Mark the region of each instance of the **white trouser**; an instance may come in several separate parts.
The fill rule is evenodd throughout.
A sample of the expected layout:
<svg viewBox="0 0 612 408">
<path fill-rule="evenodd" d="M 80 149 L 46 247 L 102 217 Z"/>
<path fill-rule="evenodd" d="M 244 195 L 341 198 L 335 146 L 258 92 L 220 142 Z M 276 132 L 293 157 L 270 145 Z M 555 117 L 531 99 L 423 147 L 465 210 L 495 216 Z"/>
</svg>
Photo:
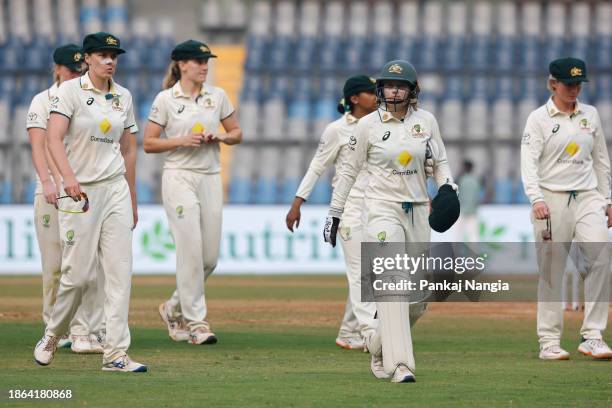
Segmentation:
<svg viewBox="0 0 612 408">
<path fill-rule="evenodd" d="M 563 275 L 562 286 L 562 298 L 563 308 L 569 308 L 571 302 L 571 308 L 577 310 L 580 303 L 580 283 L 583 276 L 585 276 L 584 264 L 578 243 L 573 242 L 570 248 L 568 259 L 566 264 L 566 268 Z M 571 295 L 568 298 L 568 289 Z"/>
<path fill-rule="evenodd" d="M 82 300 L 83 293 L 97 282 L 96 270 L 98 262 L 104 274 L 104 318 L 106 329 L 106 336 L 104 344 L 104 363 L 112 361 L 126 354 L 130 343 L 130 336 L 128 321 L 132 265 L 132 238 L 133 216 L 129 187 L 124 177 L 120 176 L 110 181 L 82 186 L 90 201 L 89 211 L 83 214 L 59 213 L 59 230 L 62 241 L 62 273 L 54 307 L 47 326 L 46 333 L 52 335 L 61 335 L 66 332 L 69 324 Z M 62 203 L 62 208 L 75 210 L 82 207 L 82 202 L 71 202 Z"/>
<path fill-rule="evenodd" d="M 361 302 L 361 243 L 363 239 L 363 230 L 364 218 L 364 199 L 350 197 L 346 204 L 339 228 L 339 234 L 344 256 L 349 290 L 344 316 L 339 330 L 338 337 L 353 338 L 362 338 L 367 331 L 377 330 L 377 322 L 374 318 L 376 311 L 376 306 L 374 302 Z"/>
<path fill-rule="evenodd" d="M 407 301 L 401 302 L 376 302 L 379 324 L 378 329 L 374 335 L 368 340 L 370 353 L 377 354 L 382 351 L 384 369 L 387 374 L 392 375 L 398 365 L 403 364 L 414 372 L 415 366 L 411 335 L 411 327 L 426 312 L 427 303 L 419 303 L 411 304 Z M 367 211 L 367 234 L 366 238 L 368 242 L 379 242 L 379 233 L 384 232 L 385 242 L 428 243 L 430 239 L 430 227 L 428 222 L 429 208 L 428 204 L 414 204 L 411 214 L 404 212 L 401 203 L 370 199 L 366 198 L 365 203 Z"/>
<path fill-rule="evenodd" d="M 61 272 L 61 266 L 62 252 L 58 220 L 58 212 L 54 206 L 47 203 L 42 194 L 36 194 L 34 200 L 34 215 L 37 240 L 41 256 L 43 300 L 43 321 L 45 325 L 48 323 L 56 298 Z M 83 295 L 83 300 L 70 324 L 70 335 L 87 335 L 91 333 L 101 334 L 103 322 L 103 294 L 101 285 L 93 285 L 86 289 Z"/>
<path fill-rule="evenodd" d="M 574 198 L 567 192 L 554 192 L 543 189 L 544 199 L 549 209 L 552 233 L 553 245 L 540 244 L 537 252 L 540 275 L 538 290 L 537 332 L 541 347 L 560 344 L 560 339 L 563 327 L 563 312 L 561 299 L 562 279 L 570 246 L 573 239 L 580 245 L 580 249 L 585 261 L 586 275 L 584 282 L 585 298 L 585 308 L 583 324 L 579 333 L 586 339 L 601 339 L 607 324 L 609 301 L 609 273 L 610 255 L 608 249 L 608 234 L 605 214 L 606 202 L 602 195 L 596 190 L 579 192 Z M 542 242 L 542 233 L 547 227 L 546 220 L 535 220 L 532 213 L 531 218 L 533 225 L 536 242 Z"/>
<path fill-rule="evenodd" d="M 167 303 L 172 317 L 183 317 L 191 331 L 206 324 L 207 310 L 205 296 L 204 284 L 217 265 L 220 247 L 222 219 L 223 192 L 220 174 L 204 174 L 189 170 L 164 169 L 162 181 L 162 194 L 163 202 L 176 248 L 176 266 L 177 288 Z"/>
</svg>

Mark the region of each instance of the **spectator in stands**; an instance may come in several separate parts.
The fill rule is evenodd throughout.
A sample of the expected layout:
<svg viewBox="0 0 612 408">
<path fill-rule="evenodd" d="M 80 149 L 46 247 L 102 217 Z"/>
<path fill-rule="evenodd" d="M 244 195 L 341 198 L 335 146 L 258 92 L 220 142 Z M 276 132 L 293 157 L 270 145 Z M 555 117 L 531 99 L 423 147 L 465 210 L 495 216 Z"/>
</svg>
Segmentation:
<svg viewBox="0 0 612 408">
<path fill-rule="evenodd" d="M 477 216 L 477 211 L 480 198 L 481 187 L 477 178 L 473 173 L 473 164 L 469 159 L 463 162 L 463 171 L 458 183 L 459 188 L 458 195 L 461 207 L 461 213 L 457 228 L 457 242 L 479 242 L 479 228 Z"/>
<path fill-rule="evenodd" d="M 204 284 L 216 267 L 219 254 L 221 234 L 223 194 L 220 173 L 220 143 L 234 145 L 242 142 L 242 132 L 233 106 L 223 89 L 206 84 L 209 58 L 216 58 L 207 45 L 199 41 L 189 40 L 177 45 L 172 52 L 172 60 L 163 83 L 164 90 L 157 95 L 153 103 L 144 135 L 144 148 L 147 153 L 158 153 L 167 152 L 162 179 L 162 197 L 176 249 L 176 266 L 177 288 L 169 300 L 159 305 L 159 312 L 168 329 L 170 338 L 177 341 L 186 341 L 195 345 L 217 343 L 217 338 L 206 321 L 207 313 Z M 227 133 L 218 133 L 219 125 L 223 126 Z"/>
<path fill-rule="evenodd" d="M 55 64 L 53 85 L 33 98 L 27 114 L 26 125 L 32 150 L 32 157 L 37 176 L 37 182 L 34 201 L 34 214 L 36 234 L 41 255 L 43 296 L 43 323 L 47 325 L 55 302 L 61 272 L 62 248 L 61 250 L 57 205 L 57 199 L 62 188 L 62 180 L 59 170 L 51 158 L 47 148 L 46 135 L 47 123 L 51 101 L 57 94 L 59 86 L 64 82 L 80 76 L 85 67 L 81 47 L 73 44 L 69 44 L 58 47 L 53 54 Z M 103 300 L 100 285 L 92 285 L 85 290 L 82 303 L 70 324 L 70 339 L 62 333 L 62 340 L 58 343 L 59 347 L 70 345 L 74 353 L 103 353 L 102 346 L 100 342 L 103 319 Z"/>
<path fill-rule="evenodd" d="M 43 337 L 36 346 L 34 354 L 37 364 L 48 365 L 53 359 L 59 338 L 66 331 L 82 298 L 83 291 L 96 281 L 96 267 L 99 262 L 104 273 L 105 285 L 104 311 L 106 331 L 102 370 L 120 372 L 146 372 L 148 367 L 130 359 L 127 354 L 130 342 L 128 319 L 132 266 L 132 232 L 138 220 L 135 186 L 136 138 L 132 133 L 137 131 L 131 94 L 112 79 L 117 67 L 117 55 L 125 52 L 116 36 L 104 32 L 86 35 L 83 41 L 83 51 L 89 70 L 84 76 L 64 82 L 59 88 L 55 97 L 51 101 L 47 135 L 50 153 L 63 179 L 64 191 L 74 200 L 60 206 L 66 211 L 59 214 L 60 235 L 63 239 L 62 270 L 56 301 Z"/>
<path fill-rule="evenodd" d="M 286 225 L 290 231 L 299 226 L 301 216 L 300 207 L 308 198 L 320 176 L 332 165 L 338 165 L 347 154 L 349 140 L 360 118 L 376 110 L 375 81 L 364 74 L 347 78 L 343 90 L 343 98 L 338 107 L 343 116 L 327 126 L 323 133 L 316 153 L 299 187 L 290 210 L 286 217 Z M 358 180 L 351 190 L 340 227 L 340 234 L 346 266 L 346 272 L 349 285 L 349 292 L 344 315 L 336 341 L 337 345 L 346 349 L 364 349 L 363 335 L 366 331 L 375 329 L 375 303 L 361 301 L 361 268 L 362 214 L 364 203 L 363 189 L 367 183 L 367 172 L 364 166 L 358 176 Z M 335 178 L 331 185 L 335 184 Z"/>
</svg>

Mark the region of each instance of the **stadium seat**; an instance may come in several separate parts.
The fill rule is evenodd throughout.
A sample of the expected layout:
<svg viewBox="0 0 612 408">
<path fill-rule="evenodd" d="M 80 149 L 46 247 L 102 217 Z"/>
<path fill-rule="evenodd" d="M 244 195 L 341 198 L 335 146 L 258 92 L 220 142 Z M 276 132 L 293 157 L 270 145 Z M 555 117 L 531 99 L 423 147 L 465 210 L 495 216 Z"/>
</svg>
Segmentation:
<svg viewBox="0 0 612 408">
<path fill-rule="evenodd" d="M 495 180 L 494 187 L 493 204 L 511 204 L 514 199 L 514 183 L 512 179 L 508 178 Z"/>
<path fill-rule="evenodd" d="M 83 0 L 80 9 L 79 17 L 81 25 L 83 28 L 83 33 L 94 33 L 102 30 L 103 26 L 102 22 L 101 9 L 99 0 Z"/>
<path fill-rule="evenodd" d="M 277 202 L 278 189 L 277 182 L 277 178 L 260 178 L 256 182 L 255 204 L 273 204 Z"/>
<path fill-rule="evenodd" d="M 137 179 L 136 183 L 136 187 L 138 202 L 144 204 L 149 204 L 154 203 L 154 196 L 152 187 L 147 183 L 142 180 Z"/>
<path fill-rule="evenodd" d="M 25 182 L 25 185 L 23 189 L 21 200 L 22 203 L 32 204 L 34 201 L 34 195 L 36 188 L 36 181 L 37 180 L 33 179 Z"/>
<path fill-rule="evenodd" d="M 0 180 L 0 204 L 10 204 L 13 202 L 12 197 L 12 192 L 13 188 L 12 183 L 10 180 Z"/>
<path fill-rule="evenodd" d="M 236 178 L 232 178 L 230 182 L 229 189 L 229 199 L 230 203 L 235 204 L 249 204 L 253 202 L 252 191 L 252 184 L 251 180 L 247 179 Z"/>
<path fill-rule="evenodd" d="M 324 204 L 328 205 L 330 203 L 332 190 L 331 185 L 330 179 L 322 176 L 317 183 L 316 183 L 310 196 L 308 202 L 312 204 Z"/>
</svg>

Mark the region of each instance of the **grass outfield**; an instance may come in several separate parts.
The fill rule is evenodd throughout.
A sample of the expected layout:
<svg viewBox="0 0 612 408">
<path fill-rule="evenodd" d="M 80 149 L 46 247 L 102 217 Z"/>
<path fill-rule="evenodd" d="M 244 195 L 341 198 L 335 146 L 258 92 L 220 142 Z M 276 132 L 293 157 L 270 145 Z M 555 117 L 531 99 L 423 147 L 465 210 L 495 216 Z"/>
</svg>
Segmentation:
<svg viewBox="0 0 612 408">
<path fill-rule="evenodd" d="M 148 407 L 191 406 L 229 407 L 374 406 L 547 406 L 612 406 L 612 362 L 594 361 L 576 353 L 581 313 L 567 313 L 563 345 L 572 355 L 570 361 L 544 362 L 538 361 L 534 305 L 526 303 L 433 304 L 413 330 L 418 383 L 399 385 L 376 379 L 369 373 L 369 356 L 364 353 L 339 349 L 334 343 L 346 293 L 344 278 L 339 276 L 211 277 L 207 290 L 210 322 L 221 342 L 211 346 L 195 346 L 170 342 L 157 314 L 157 305 L 173 291 L 172 277 L 138 277 L 134 279 L 130 319 L 132 338 L 130 354 L 135 360 L 149 364 L 150 373 L 143 374 L 102 373 L 100 355 L 83 356 L 60 350 L 51 366 L 45 367 L 34 365 L 32 350 L 42 333 L 39 277 L 0 277 L 0 391 L 0 406 L 11 405 L 6 396 L 7 389 L 71 389 L 75 395 L 70 403 L 44 402 L 42 406 L 144 406 Z M 11 403 L 16 407 L 41 406 L 40 401 Z M 606 338 L 612 340 L 609 329 Z"/>
</svg>

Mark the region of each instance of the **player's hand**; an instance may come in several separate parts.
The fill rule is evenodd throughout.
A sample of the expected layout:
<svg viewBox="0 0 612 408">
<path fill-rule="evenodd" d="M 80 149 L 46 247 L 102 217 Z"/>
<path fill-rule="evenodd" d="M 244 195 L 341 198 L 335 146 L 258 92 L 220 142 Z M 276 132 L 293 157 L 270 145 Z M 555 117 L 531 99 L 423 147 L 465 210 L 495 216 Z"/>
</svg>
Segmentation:
<svg viewBox="0 0 612 408">
<path fill-rule="evenodd" d="M 138 212 L 137 205 L 136 203 L 132 203 L 133 219 L 133 226 L 132 230 L 134 230 L 136 228 L 138 221 Z"/>
<path fill-rule="evenodd" d="M 434 173 L 434 160 L 430 158 L 425 160 L 425 164 L 424 168 L 425 168 L 426 177 L 433 177 Z"/>
<path fill-rule="evenodd" d="M 181 146 L 184 147 L 200 147 L 204 138 L 203 134 L 201 133 L 191 133 L 191 134 L 181 137 Z"/>
<path fill-rule="evenodd" d="M 47 203 L 54 205 L 57 209 L 57 196 L 58 198 L 57 189 L 55 183 L 49 179 L 46 180 L 42 182 L 43 194 Z"/>
<path fill-rule="evenodd" d="M 607 227 L 610 228 L 612 227 L 612 205 L 607 205 L 606 209 L 607 223 Z"/>
<path fill-rule="evenodd" d="M 70 175 L 64 178 L 64 191 L 76 202 L 81 200 L 82 189 L 80 185 L 76 179 L 74 175 Z"/>
<path fill-rule="evenodd" d="M 220 133 L 218 134 L 208 134 L 204 136 L 204 140 L 203 143 L 206 144 L 222 142 L 226 139 L 226 134 Z"/>
<path fill-rule="evenodd" d="M 336 217 L 331 216 L 327 216 L 326 219 L 323 232 L 324 241 L 330 243 L 334 248 L 336 245 L 336 240 L 340 219 Z"/>
<path fill-rule="evenodd" d="M 534 202 L 532 209 L 535 219 L 540 220 L 547 219 L 550 217 L 550 213 L 549 209 L 547 205 L 544 201 L 539 201 L 535 203 Z"/>
<path fill-rule="evenodd" d="M 286 217 L 286 224 L 288 229 L 292 232 L 294 232 L 294 225 L 296 229 L 300 226 L 299 225 L 301 217 L 301 213 L 300 208 L 302 198 L 296 197 Z"/>
</svg>

